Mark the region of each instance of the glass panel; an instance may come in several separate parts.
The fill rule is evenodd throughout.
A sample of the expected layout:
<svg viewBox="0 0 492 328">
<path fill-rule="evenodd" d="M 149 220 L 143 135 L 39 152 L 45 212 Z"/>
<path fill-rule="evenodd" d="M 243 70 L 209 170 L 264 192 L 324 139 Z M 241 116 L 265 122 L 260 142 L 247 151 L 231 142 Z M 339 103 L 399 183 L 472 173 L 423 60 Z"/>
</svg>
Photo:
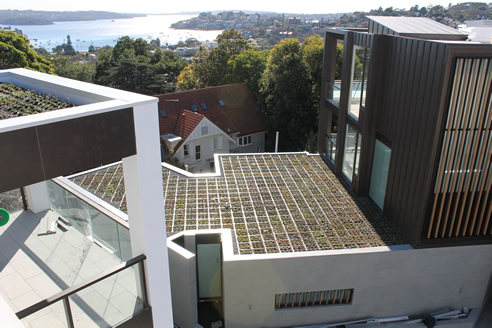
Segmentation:
<svg viewBox="0 0 492 328">
<path fill-rule="evenodd" d="M 378 140 L 376 140 L 374 154 L 372 169 L 369 195 L 374 202 L 382 209 L 383 209 L 388 174 L 391 154 L 391 149 L 389 148 Z"/>
<path fill-rule="evenodd" d="M 363 72 L 362 85 L 361 106 L 365 108 L 366 100 L 366 93 L 368 77 L 369 66 L 370 54 L 370 50 L 369 48 L 365 48 L 365 52 L 363 54 L 364 58 L 361 58 L 361 61 L 363 61 Z"/>
<path fill-rule="evenodd" d="M 102 213 L 92 208 L 90 214 L 92 221 L 93 240 L 102 245 L 108 250 L 116 255 L 120 258 L 119 249 L 120 249 L 119 242 L 118 234 L 117 223 Z"/>
<path fill-rule="evenodd" d="M 124 261 L 131 259 L 131 246 L 128 228 L 118 223 L 106 215 L 74 195 L 70 193 L 55 183 L 50 180 L 47 183 L 50 200 L 50 206 L 56 213 L 69 221 L 73 228 L 89 239 L 95 241 L 117 257 Z"/>
<path fill-rule="evenodd" d="M 63 299 L 57 302 L 20 320 L 25 327 L 68 327 L 67 322 L 64 304 L 63 303 Z M 73 306 L 72 302 L 70 305 Z"/>
<path fill-rule="evenodd" d="M 140 293 L 140 281 L 137 273 L 138 265 L 136 265 L 107 278 L 71 296 L 71 304 L 75 327 L 113 327 L 137 313 L 143 310 L 144 305 Z"/>
<path fill-rule="evenodd" d="M 354 165 L 356 157 L 356 149 L 358 134 L 350 125 L 347 125 L 347 130 L 345 142 L 344 155 L 342 169 L 342 171 L 347 178 L 352 181 L 354 170 Z"/>
<path fill-rule="evenodd" d="M 341 81 L 336 81 L 332 83 L 328 82 L 327 83 L 326 85 L 327 89 L 327 98 L 331 103 L 337 107 L 339 107 L 341 88 Z"/>
<path fill-rule="evenodd" d="M 358 173 L 360 157 L 361 145 L 361 140 L 362 136 L 361 135 L 357 133 L 357 145 L 356 150 L 355 167 L 355 171 L 354 173 L 357 177 Z"/>
<path fill-rule="evenodd" d="M 222 297 L 222 290 L 221 286 L 222 282 L 221 273 L 221 245 L 217 243 L 213 243 L 209 244 L 197 244 L 197 262 L 198 280 L 199 298 L 207 298 Z"/>
<path fill-rule="evenodd" d="M 334 163 L 336 154 L 337 131 L 338 118 L 337 115 L 333 114 L 334 113 L 329 113 L 330 116 L 331 114 L 331 124 L 327 127 L 326 144 L 326 153 L 327 153 L 330 160 Z"/>
<path fill-rule="evenodd" d="M 131 246 L 130 236 L 129 229 L 119 224 L 117 225 L 119 238 L 120 252 L 121 260 L 123 261 L 127 261 L 133 257 L 132 255 Z"/>
</svg>

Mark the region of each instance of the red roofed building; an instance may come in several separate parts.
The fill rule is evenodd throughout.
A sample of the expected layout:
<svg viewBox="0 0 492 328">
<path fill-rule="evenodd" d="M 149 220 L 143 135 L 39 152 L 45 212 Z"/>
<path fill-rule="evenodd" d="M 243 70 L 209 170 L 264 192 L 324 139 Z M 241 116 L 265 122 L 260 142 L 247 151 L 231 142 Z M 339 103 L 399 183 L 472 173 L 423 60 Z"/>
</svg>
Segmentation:
<svg viewBox="0 0 492 328">
<path fill-rule="evenodd" d="M 258 153 L 264 151 L 265 134 L 267 130 L 265 121 L 256 110 L 256 103 L 246 84 L 242 83 L 188 91 L 158 95 L 159 101 L 159 123 L 163 149 L 167 155 L 172 154 L 191 171 L 197 173 L 210 171 L 214 169 L 214 153 Z"/>
</svg>

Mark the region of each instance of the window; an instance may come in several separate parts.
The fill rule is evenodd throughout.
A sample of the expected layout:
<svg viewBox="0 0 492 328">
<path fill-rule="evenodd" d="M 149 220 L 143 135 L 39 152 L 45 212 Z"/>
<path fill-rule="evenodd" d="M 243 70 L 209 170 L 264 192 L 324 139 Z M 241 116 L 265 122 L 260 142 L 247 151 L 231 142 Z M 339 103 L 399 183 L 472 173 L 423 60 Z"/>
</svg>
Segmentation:
<svg viewBox="0 0 492 328">
<path fill-rule="evenodd" d="M 238 142 L 240 146 L 244 146 L 252 144 L 252 140 L 251 136 L 246 136 L 242 137 L 239 137 Z"/>
<path fill-rule="evenodd" d="M 186 143 L 183 147 L 184 156 L 189 156 L 189 147 Z"/>
<path fill-rule="evenodd" d="M 200 160 L 201 156 L 200 149 L 200 145 L 196 145 L 198 146 L 195 146 L 195 158 L 196 160 Z"/>
<path fill-rule="evenodd" d="M 206 126 L 202 126 L 201 129 L 201 136 L 207 135 L 208 133 L 208 126 L 204 125 Z"/>
<path fill-rule="evenodd" d="M 219 99 L 218 101 L 220 106 L 223 107 L 225 107 L 225 102 L 224 104 L 223 100 Z"/>
<path fill-rule="evenodd" d="M 198 110 L 195 104 L 191 104 L 191 107 L 193 112 L 197 112 Z"/>
<path fill-rule="evenodd" d="M 296 307 L 315 306 L 333 305 L 340 304 L 350 304 L 352 300 L 354 289 L 340 289 L 338 290 L 317 291 L 309 292 L 303 292 L 279 294 L 275 294 L 275 308 L 280 309 Z"/>
<path fill-rule="evenodd" d="M 373 160 L 370 186 L 369 195 L 374 202 L 378 205 L 380 209 L 383 209 L 389 166 L 391 154 L 391 149 L 378 140 L 376 138 Z"/>
<path fill-rule="evenodd" d="M 367 80 L 369 64 L 369 49 L 361 46 L 354 46 L 353 67 L 353 74 L 350 106 L 348 110 L 348 114 L 354 119 L 358 120 L 360 115 L 360 109 L 365 107 L 365 103 L 367 84 Z"/>
<path fill-rule="evenodd" d="M 363 74 L 362 78 L 361 95 L 361 108 L 365 108 L 366 98 L 366 93 L 368 77 L 369 66 L 370 54 L 370 49 L 368 48 L 364 48 L 365 50 L 362 58 L 360 58 L 361 61 L 363 65 Z"/>
<path fill-rule="evenodd" d="M 330 112 L 329 115 L 331 115 L 331 121 L 328 126 L 326 131 L 325 138 L 326 148 L 325 150 L 329 160 L 333 163 L 335 162 L 336 152 L 337 132 L 338 116 Z"/>
<path fill-rule="evenodd" d="M 165 109 L 161 108 L 163 109 L 159 109 L 159 113 L 162 118 L 167 118 L 168 116 L 167 111 L 166 113 Z"/>
<path fill-rule="evenodd" d="M 213 140 L 213 148 L 214 150 L 219 148 L 218 141 L 218 137 L 214 137 Z"/>
<path fill-rule="evenodd" d="M 341 88 L 342 82 L 343 60 L 333 63 L 332 69 L 335 70 L 334 80 L 327 81 L 325 87 L 326 94 L 326 98 L 330 103 L 339 108 L 340 102 Z M 340 40 L 336 40 L 336 47 L 333 42 L 332 52 L 331 56 L 339 58 L 343 55 L 344 43 L 345 43 L 343 39 L 338 39 Z"/>
<path fill-rule="evenodd" d="M 202 109 L 203 110 L 207 110 L 208 108 L 204 102 L 200 102 L 200 106 Z"/>
<path fill-rule="evenodd" d="M 344 155 L 343 162 L 342 171 L 351 183 L 354 176 L 358 175 L 359 158 L 360 152 L 361 137 L 359 133 L 351 126 L 347 124 L 347 129 L 346 133 Z"/>
</svg>

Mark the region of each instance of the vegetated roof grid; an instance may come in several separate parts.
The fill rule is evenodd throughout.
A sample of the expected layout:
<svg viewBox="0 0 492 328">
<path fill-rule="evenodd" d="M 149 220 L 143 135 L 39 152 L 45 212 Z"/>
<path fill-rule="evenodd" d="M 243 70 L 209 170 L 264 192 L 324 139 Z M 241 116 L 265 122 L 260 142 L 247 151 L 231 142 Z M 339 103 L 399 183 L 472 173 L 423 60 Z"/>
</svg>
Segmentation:
<svg viewBox="0 0 492 328">
<path fill-rule="evenodd" d="M 258 154 L 254 155 L 225 155 L 220 157 L 224 177 L 210 177 L 190 178 L 163 167 L 163 181 L 167 232 L 177 232 L 187 230 L 230 228 L 233 232 L 233 239 L 240 254 L 257 254 L 371 247 L 402 244 L 402 240 L 368 200 L 359 200 L 344 188 L 340 182 L 319 156 L 303 154 Z M 72 181 L 111 203 L 122 210 L 126 210 L 123 178 L 121 165 L 116 165 L 86 175 L 75 177 Z"/>
<path fill-rule="evenodd" d="M 31 90 L 27 90 L 10 83 L 0 82 L 0 120 L 3 119 L 34 114 L 61 109 L 71 107 L 75 106 L 74 105 L 64 101 L 59 100 L 53 96 L 36 92 Z"/>
</svg>

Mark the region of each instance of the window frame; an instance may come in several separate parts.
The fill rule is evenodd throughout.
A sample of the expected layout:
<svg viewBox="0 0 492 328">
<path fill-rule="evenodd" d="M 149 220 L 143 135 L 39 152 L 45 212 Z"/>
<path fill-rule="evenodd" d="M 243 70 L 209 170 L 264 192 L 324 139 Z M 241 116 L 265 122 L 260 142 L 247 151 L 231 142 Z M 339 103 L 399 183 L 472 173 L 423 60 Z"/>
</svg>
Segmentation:
<svg viewBox="0 0 492 328">
<path fill-rule="evenodd" d="M 201 159 L 201 149 L 200 145 L 196 145 L 195 148 L 195 160 L 197 160 L 197 161 Z"/>
</svg>

